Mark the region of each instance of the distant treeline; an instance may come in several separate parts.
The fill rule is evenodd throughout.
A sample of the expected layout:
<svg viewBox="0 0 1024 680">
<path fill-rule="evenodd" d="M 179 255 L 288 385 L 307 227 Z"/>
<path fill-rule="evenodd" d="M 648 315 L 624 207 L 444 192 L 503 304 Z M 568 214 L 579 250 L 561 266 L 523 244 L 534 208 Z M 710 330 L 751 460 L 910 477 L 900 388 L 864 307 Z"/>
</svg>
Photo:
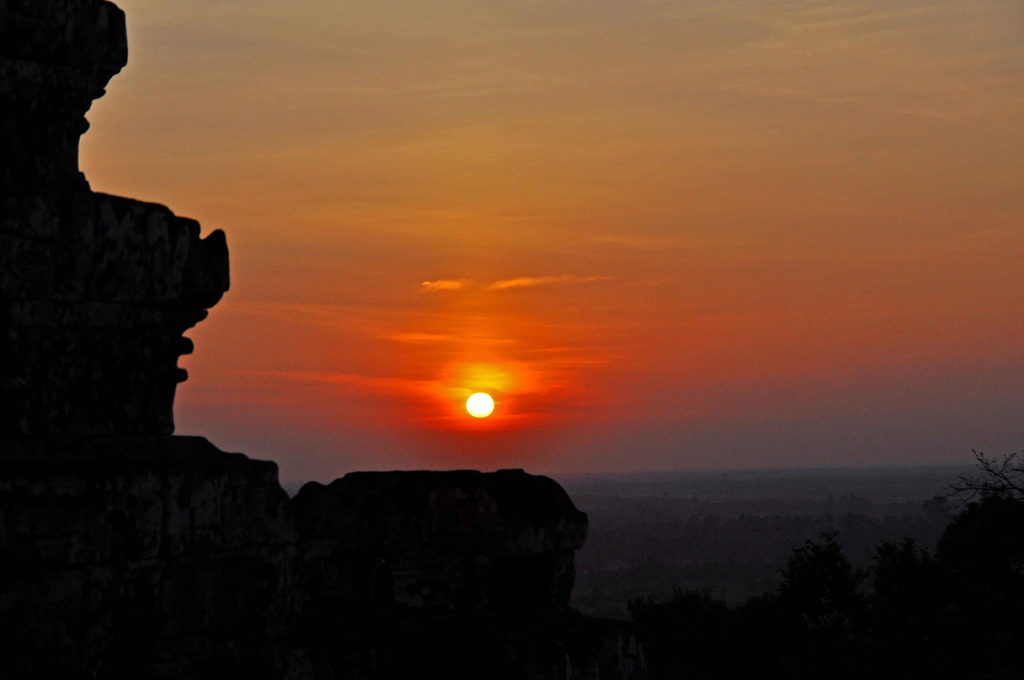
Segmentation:
<svg viewBox="0 0 1024 680">
<path fill-rule="evenodd" d="M 867 563 L 859 567 L 848 556 L 847 530 L 858 536 L 858 522 L 827 531 L 790 552 L 773 590 L 732 604 L 704 589 L 678 589 L 666 600 L 649 597 L 633 599 L 628 606 L 646 650 L 651 679 L 801 678 L 897 678 L 901 680 L 948 678 L 1024 678 L 1024 489 L 1018 484 L 1024 477 L 1019 461 L 1017 467 L 983 468 L 986 475 L 960 490 L 978 492 L 948 520 L 933 550 L 921 549 L 913 539 L 885 540 L 875 546 Z M 990 476 L 991 470 L 1013 473 L 1002 479 Z M 736 519 L 736 528 L 748 520 Z"/>
<path fill-rule="evenodd" d="M 952 506 L 942 498 L 921 503 L 873 504 L 860 497 L 849 496 L 835 500 L 809 501 L 706 502 L 681 499 L 593 497 L 577 498 L 577 504 L 590 515 L 590 534 L 586 545 L 577 555 L 577 582 L 572 604 L 588 614 L 627 618 L 626 601 L 649 593 L 665 597 L 677 588 L 702 588 L 733 603 L 775 589 L 793 548 L 827 531 L 838 532 L 857 567 L 866 565 L 879 540 L 898 541 L 910 536 L 922 547 L 933 547 L 952 516 Z"/>
</svg>

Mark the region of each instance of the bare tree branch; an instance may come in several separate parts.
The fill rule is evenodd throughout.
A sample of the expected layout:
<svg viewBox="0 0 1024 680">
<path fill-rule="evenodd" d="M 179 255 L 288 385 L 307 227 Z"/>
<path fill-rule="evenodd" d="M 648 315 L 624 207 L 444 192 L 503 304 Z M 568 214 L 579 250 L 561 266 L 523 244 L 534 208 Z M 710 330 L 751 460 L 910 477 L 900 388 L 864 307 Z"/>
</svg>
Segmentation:
<svg viewBox="0 0 1024 680">
<path fill-rule="evenodd" d="M 949 486 L 949 497 L 958 497 L 961 504 L 969 502 L 979 495 L 983 496 L 998 495 L 1024 500 L 1024 452 L 1015 452 L 1001 459 L 988 457 L 982 452 L 972 450 L 980 476 L 961 476 L 957 482 Z"/>
</svg>

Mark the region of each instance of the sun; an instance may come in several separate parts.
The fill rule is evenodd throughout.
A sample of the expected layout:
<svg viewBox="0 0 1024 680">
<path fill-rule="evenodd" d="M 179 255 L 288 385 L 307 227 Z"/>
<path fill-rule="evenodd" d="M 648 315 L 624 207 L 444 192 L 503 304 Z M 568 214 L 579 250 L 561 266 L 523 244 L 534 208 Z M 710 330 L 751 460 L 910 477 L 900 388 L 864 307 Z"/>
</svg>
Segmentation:
<svg viewBox="0 0 1024 680">
<path fill-rule="evenodd" d="M 489 394 L 482 393 L 476 393 L 469 397 L 466 403 L 466 407 L 469 414 L 476 418 L 484 418 L 490 415 L 494 409 L 494 401 Z"/>
</svg>

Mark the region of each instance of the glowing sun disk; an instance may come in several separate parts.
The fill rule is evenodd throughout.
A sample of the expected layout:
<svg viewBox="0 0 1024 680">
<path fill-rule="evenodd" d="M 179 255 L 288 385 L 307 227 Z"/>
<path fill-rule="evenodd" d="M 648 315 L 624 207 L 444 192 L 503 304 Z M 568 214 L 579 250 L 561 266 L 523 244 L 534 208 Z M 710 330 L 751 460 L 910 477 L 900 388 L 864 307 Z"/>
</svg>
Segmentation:
<svg viewBox="0 0 1024 680">
<path fill-rule="evenodd" d="M 494 402 L 490 395 L 483 393 L 475 393 L 466 401 L 466 408 L 470 415 L 477 418 L 484 418 L 490 415 L 494 409 Z"/>
</svg>

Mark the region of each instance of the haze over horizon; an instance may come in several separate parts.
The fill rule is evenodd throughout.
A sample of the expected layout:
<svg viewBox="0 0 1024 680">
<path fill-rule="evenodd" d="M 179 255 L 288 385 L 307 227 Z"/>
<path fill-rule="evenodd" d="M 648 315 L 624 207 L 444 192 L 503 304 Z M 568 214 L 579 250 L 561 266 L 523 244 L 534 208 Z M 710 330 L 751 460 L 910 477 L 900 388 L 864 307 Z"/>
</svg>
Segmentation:
<svg viewBox="0 0 1024 680">
<path fill-rule="evenodd" d="M 283 480 L 328 479 L 354 469 L 474 467 L 566 472 L 967 463 L 972 448 L 999 455 L 1022 449 L 1024 401 L 1024 5 L 1007 0 L 814 3 L 590 2 L 282 2 L 117 0 L 128 15 L 131 62 L 89 114 L 92 128 L 82 140 L 82 167 L 95 190 L 157 201 L 229 236 L 233 290 L 191 335 L 198 345 L 177 398 L 178 433 L 205 435 L 221 448 L 277 460 Z M 474 390 L 492 393 L 497 405 L 489 419 L 469 419 L 462 405 Z"/>
</svg>

